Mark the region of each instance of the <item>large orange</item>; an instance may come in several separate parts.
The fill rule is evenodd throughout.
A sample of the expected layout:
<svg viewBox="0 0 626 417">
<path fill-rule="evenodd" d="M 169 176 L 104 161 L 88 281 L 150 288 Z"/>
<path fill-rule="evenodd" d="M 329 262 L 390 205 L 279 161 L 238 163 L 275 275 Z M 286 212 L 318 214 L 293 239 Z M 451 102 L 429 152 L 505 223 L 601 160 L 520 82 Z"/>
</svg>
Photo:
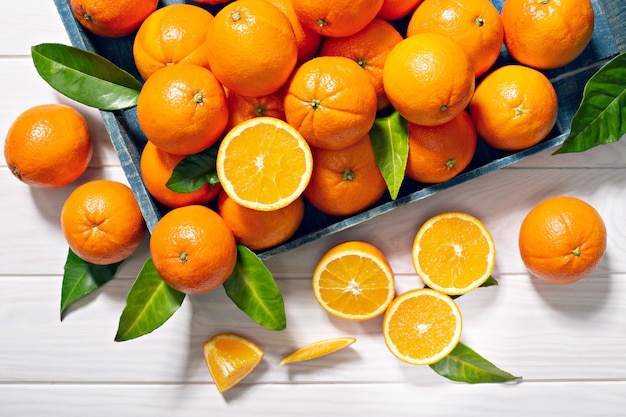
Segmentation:
<svg viewBox="0 0 626 417">
<path fill-rule="evenodd" d="M 284 101 L 285 91 L 281 88 L 275 92 L 261 96 L 243 96 L 227 89 L 226 96 L 228 104 L 229 118 L 226 131 L 230 131 L 234 127 L 244 121 L 256 117 L 273 117 L 281 120 L 285 120 L 284 107 Z"/>
<path fill-rule="evenodd" d="M 352 35 L 362 29 L 375 18 L 378 12 L 382 6 L 383 0 L 345 0 L 323 1 L 297 0 L 291 0 L 296 14 L 302 25 L 324 36 L 339 37 Z"/>
<path fill-rule="evenodd" d="M 105 37 L 120 37 L 132 34 L 150 14 L 156 10 L 158 4 L 158 0 L 111 0 L 104 2 L 97 0 L 70 0 L 70 5 L 73 13 L 79 23 L 94 34 Z"/>
<path fill-rule="evenodd" d="M 8 167 L 14 176 L 23 182 L 33 187 L 56 188 L 68 185 L 83 174 L 91 161 L 93 150 L 88 126 L 81 114 L 73 108 L 66 105 L 56 104 L 45 104 L 32 107 L 20 113 L 8 129 L 4 145 L 4 156 Z"/>
<path fill-rule="evenodd" d="M 415 9 L 423 0 L 384 0 L 381 8 L 378 13 L 378 17 L 388 20 L 388 21 L 395 20 L 405 17 L 412 13 Z"/>
</svg>

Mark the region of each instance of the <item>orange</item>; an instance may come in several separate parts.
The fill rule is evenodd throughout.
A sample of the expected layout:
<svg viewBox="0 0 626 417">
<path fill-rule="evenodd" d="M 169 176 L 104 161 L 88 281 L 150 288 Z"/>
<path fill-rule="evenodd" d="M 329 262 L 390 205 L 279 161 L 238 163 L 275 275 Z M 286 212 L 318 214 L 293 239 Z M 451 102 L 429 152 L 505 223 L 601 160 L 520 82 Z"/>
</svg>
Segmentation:
<svg viewBox="0 0 626 417">
<path fill-rule="evenodd" d="M 504 28 L 504 41 L 510 55 L 522 64 L 540 69 L 550 69 L 563 66 L 571 62 L 580 55 L 590 41 L 594 28 L 594 13 L 591 0 L 506 0 L 503 5 L 501 14 Z"/>
<path fill-rule="evenodd" d="M 226 96 L 228 105 L 229 119 L 227 124 L 226 131 L 230 130 L 235 126 L 244 121 L 252 118 L 265 116 L 285 120 L 284 107 L 283 103 L 285 92 L 282 88 L 275 92 L 267 95 L 254 97 L 243 96 L 226 89 Z"/>
<path fill-rule="evenodd" d="M 323 1 L 297 0 L 291 0 L 296 14 L 302 25 L 324 36 L 335 37 L 349 36 L 364 28 L 370 22 L 374 19 L 382 6 L 383 0 L 345 0 Z"/>
<path fill-rule="evenodd" d="M 277 210 L 290 204 L 300 196 L 310 180 L 313 162 L 310 148 L 298 131 L 282 120 L 270 117 L 258 117 L 244 121 L 228 132 L 220 144 L 216 160 L 217 173 L 224 191 L 236 202 L 244 207 L 264 211 Z"/>
<path fill-rule="evenodd" d="M 498 149 L 511 151 L 525 149 L 538 143 L 550 133 L 556 121 L 558 114 L 558 105 L 556 92 L 548 78 L 540 72 L 529 67 L 518 65 L 507 65 L 497 69 L 486 76 L 478 86 L 469 106 L 469 111 L 479 136 L 489 145 Z"/>
<path fill-rule="evenodd" d="M 18 115 L 11 125 L 6 135 L 4 146 L 4 156 L 8 167 L 16 178 L 32 187 L 51 188 L 58 188 L 68 185 L 80 177 L 86 170 L 91 160 L 93 152 L 91 138 L 88 126 L 82 115 L 72 107 L 59 104 L 44 104 L 29 108 Z"/>
<path fill-rule="evenodd" d="M 376 161 L 368 133 L 356 143 L 346 148 L 335 150 L 312 148 L 313 160 L 313 173 L 304 194 L 308 201 L 319 210 L 327 214 L 335 216 L 349 216 L 357 213 L 371 206 L 385 194 L 387 187 Z"/>
<path fill-rule="evenodd" d="M 413 123 L 423 125 L 433 125 L 442 124 L 453 119 L 468 105 L 474 91 L 475 78 L 469 58 L 458 43 L 443 35 L 432 33 L 419 33 L 403 40 L 394 47 L 387 57 L 383 70 L 383 83 L 388 98 L 395 109 L 407 120 Z"/>
<path fill-rule="evenodd" d="M 579 280 L 590 274 L 599 264 L 603 258 L 606 250 L 606 227 L 599 213 L 588 203 L 578 198 L 567 196 L 555 196 L 542 201 L 533 208 L 526 216 L 521 225 L 519 233 L 519 248 L 522 259 L 527 269 L 535 276 L 548 282 L 556 284 L 568 284 Z"/>
<path fill-rule="evenodd" d="M 415 365 L 427 365 L 437 362 L 447 356 L 459 343 L 462 331 L 462 317 L 459 307 L 451 297 L 442 293 L 426 288 L 408 290 L 396 298 L 389 307 L 383 319 L 383 332 L 385 343 L 392 354 L 404 362 Z"/>
<path fill-rule="evenodd" d="M 203 355 L 210 373 L 219 392 L 223 393 L 239 383 L 255 369 L 259 365 L 265 353 L 253 342 L 247 338 L 236 334 L 228 333 L 220 333 L 215 335 L 203 345 Z"/>
<path fill-rule="evenodd" d="M 381 315 L 387 308 L 395 296 L 395 288 L 393 272 L 384 254 L 372 244 L 360 241 L 347 241 L 333 247 L 325 253 L 319 261 L 314 271 L 312 283 L 315 298 L 326 311 L 334 316 L 344 319 L 353 320 L 367 320 Z"/>
<path fill-rule="evenodd" d="M 228 120 L 228 109 L 224 90 L 210 70 L 196 65 L 188 64 L 178 64 L 161 68 L 146 81 L 139 94 L 137 106 L 137 115 L 139 124 L 147 139 L 163 151 L 179 155 L 187 155 L 201 152 L 217 141 L 224 131 Z"/>
<path fill-rule="evenodd" d="M 356 338 L 350 337 L 341 337 L 339 338 L 323 340 L 311 343 L 300 348 L 285 357 L 280 361 L 279 365 L 310 360 L 325 356 L 345 348 L 356 342 Z"/>
<path fill-rule="evenodd" d="M 415 237 L 412 250 L 412 259 L 415 270 L 424 283 L 431 288 L 450 295 L 458 295 L 467 293 L 483 284 L 490 276 L 494 268 L 496 253 L 494 241 L 490 233 L 480 220 L 466 213 L 458 212 L 446 212 L 434 216 L 427 220 L 419 229 Z"/>
<path fill-rule="evenodd" d="M 184 155 L 176 155 L 164 152 L 148 141 L 145 146 L 141 154 L 140 161 L 141 176 L 145 186 L 148 191 L 154 199 L 168 207 L 173 208 L 180 207 L 192 204 L 205 204 L 216 198 L 221 188 L 220 184 L 211 185 L 208 182 L 199 189 L 190 193 L 182 193 L 174 191 L 167 187 L 167 183 L 171 176 L 174 169 L 185 157 Z"/>
<path fill-rule="evenodd" d="M 288 205 L 282 208 L 270 211 L 262 211 L 252 209 L 239 205 L 225 193 L 221 192 L 218 199 L 218 212 L 233 233 L 237 242 L 253 250 L 263 250 L 282 243 L 291 238 L 298 229 L 304 217 L 304 202 L 302 198 L 298 198 Z"/>
<path fill-rule="evenodd" d="M 61 211 L 60 220 L 64 236 L 73 252 L 86 262 L 101 265 L 117 263 L 127 259 L 139 246 L 145 234 L 146 229 L 140 208 L 135 199 L 130 187 L 120 182 L 109 180 L 94 180 L 81 185 L 70 194 L 64 203 Z"/>
<path fill-rule="evenodd" d="M 389 21 L 394 20 L 400 19 L 411 14 L 422 1 L 423 0 L 384 0 L 381 8 L 378 13 L 378 17 L 382 18 Z"/>
<path fill-rule="evenodd" d="M 499 13 L 495 6 L 488 0 L 467 0 L 463 1 L 453 0 L 424 0 L 413 13 L 409 22 L 406 35 L 408 37 L 425 32 L 437 33 L 448 36 L 459 44 L 467 54 L 471 62 L 475 77 L 481 76 L 495 63 L 502 49 L 504 34 L 502 21 Z"/>
<path fill-rule="evenodd" d="M 321 56 L 343 56 L 353 60 L 368 72 L 370 76 L 377 95 L 377 110 L 385 109 L 390 104 L 384 92 L 382 73 L 385 60 L 392 48 L 404 38 L 395 27 L 383 19 L 375 18 L 362 30 L 350 36 L 338 38 L 326 38 L 323 42 L 319 54 Z"/>
<path fill-rule="evenodd" d="M 237 0 L 228 4 L 217 13 L 209 29 L 208 57 L 211 68 L 218 79 L 224 86 L 238 94 L 249 96 L 260 96 L 270 94 L 284 85 L 296 65 L 298 50 L 296 39 L 291 23 L 285 14 L 279 8 L 264 0 Z"/>
<path fill-rule="evenodd" d="M 157 10 L 145 19 L 134 38 L 133 47 L 133 55 L 135 64 L 144 81 L 157 70 L 166 66 L 178 63 L 194 64 L 209 68 L 206 46 L 208 39 L 208 28 L 213 19 L 213 15 L 203 8 L 189 4 L 171 4 Z"/>
<path fill-rule="evenodd" d="M 284 107 L 287 122 L 296 128 L 311 146 L 328 149 L 340 149 L 351 145 L 368 133 L 375 120 L 377 108 L 377 98 L 375 89 L 369 75 L 355 62 L 348 58 L 339 56 L 323 56 L 307 61 L 296 69 L 287 85 Z"/>
<path fill-rule="evenodd" d="M 464 170 L 472 160 L 476 149 L 477 141 L 476 132 L 471 119 L 466 111 L 462 111 L 459 115 L 450 121 L 438 126 L 422 126 L 407 122 L 409 137 L 409 151 L 406 169 L 406 176 L 416 181 L 426 183 L 437 183 L 449 180 Z"/>
<path fill-rule="evenodd" d="M 156 10 L 158 4 L 158 0 L 112 0 L 104 2 L 97 0 L 70 0 L 70 6 L 75 17 L 80 24 L 94 34 L 105 37 L 120 37 L 132 34 L 150 14 Z"/>
<path fill-rule="evenodd" d="M 163 216 L 157 223 L 150 238 L 150 252 L 155 268 L 164 281 L 178 291 L 190 294 L 208 292 L 221 285 L 231 274 L 235 267 L 237 259 L 236 243 L 233 234 L 218 214 L 206 206 L 198 205 L 191 205 L 183 207 L 174 208 Z"/>
</svg>

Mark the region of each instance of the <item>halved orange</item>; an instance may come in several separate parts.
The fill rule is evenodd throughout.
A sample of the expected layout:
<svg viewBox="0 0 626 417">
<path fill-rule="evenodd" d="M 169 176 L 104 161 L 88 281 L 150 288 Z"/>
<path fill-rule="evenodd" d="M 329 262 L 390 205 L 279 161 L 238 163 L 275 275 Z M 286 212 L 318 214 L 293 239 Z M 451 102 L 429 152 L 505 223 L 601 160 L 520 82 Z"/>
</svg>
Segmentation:
<svg viewBox="0 0 626 417">
<path fill-rule="evenodd" d="M 312 172 L 312 155 L 308 144 L 297 130 L 282 120 L 271 117 L 258 117 L 241 122 L 227 133 L 219 147 L 216 160 L 217 174 L 223 189 L 231 198 L 244 207 L 264 211 L 275 210 L 286 206 L 298 198 L 307 186 Z"/>
<path fill-rule="evenodd" d="M 224 392 L 236 385 L 254 370 L 263 358 L 264 353 L 255 343 L 244 337 L 233 333 L 220 333 L 215 335 L 203 345 L 203 352 L 206 363 L 210 373 L 220 393 Z"/>
<path fill-rule="evenodd" d="M 494 268 L 496 252 L 493 238 L 482 222 L 475 217 L 466 213 L 458 212 L 445 212 L 432 217 L 421 226 L 415 237 L 412 250 L 412 259 L 415 270 L 426 286 L 451 295 L 459 295 L 464 294 L 482 285 L 490 276 Z"/>
<path fill-rule="evenodd" d="M 421 288 L 408 291 L 395 298 L 389 307 L 383 319 L 383 333 L 385 342 L 391 353 L 399 359 L 410 364 L 419 365 L 426 365 L 434 363 L 442 359 L 450 353 L 459 342 L 462 330 L 462 319 L 460 311 L 456 303 L 450 296 L 428 288 Z"/>
<path fill-rule="evenodd" d="M 393 272 L 385 256 L 378 248 L 366 242 L 358 241 L 349 241 L 338 244 L 325 253 L 317 265 L 313 275 L 312 284 L 315 298 L 325 310 L 336 317 L 352 320 L 364 320 L 373 318 L 381 314 L 385 311 L 395 295 L 395 286 Z"/>
<path fill-rule="evenodd" d="M 350 337 L 340 337 L 338 338 L 323 340 L 311 343 L 300 348 L 283 358 L 279 363 L 279 365 L 310 360 L 325 356 L 347 347 L 356 342 L 356 338 Z"/>
</svg>

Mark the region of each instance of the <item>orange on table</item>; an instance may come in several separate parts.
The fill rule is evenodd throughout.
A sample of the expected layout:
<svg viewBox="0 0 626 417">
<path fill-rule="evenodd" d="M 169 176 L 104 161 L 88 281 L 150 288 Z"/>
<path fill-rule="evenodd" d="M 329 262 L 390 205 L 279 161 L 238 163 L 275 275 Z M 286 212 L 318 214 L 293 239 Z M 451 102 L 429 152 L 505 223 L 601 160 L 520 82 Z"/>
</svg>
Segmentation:
<svg viewBox="0 0 626 417">
<path fill-rule="evenodd" d="M 304 191 L 304 196 L 313 206 L 324 213 L 335 216 L 349 216 L 368 208 L 380 199 L 386 192 L 387 186 L 375 158 L 369 134 L 365 134 L 358 142 L 343 149 L 333 150 L 312 147 L 313 163 L 312 173 L 309 184 Z"/>
<path fill-rule="evenodd" d="M 210 338 L 203 346 L 203 355 L 210 373 L 219 392 L 223 393 L 236 385 L 252 372 L 259 365 L 265 353 L 251 340 L 241 335 L 230 333 L 218 333 Z"/>
<path fill-rule="evenodd" d="M 406 35 L 408 37 L 425 32 L 437 33 L 448 36 L 459 44 L 467 54 L 471 62 L 475 77 L 479 77 L 489 70 L 497 59 L 502 49 L 504 34 L 503 25 L 499 12 L 490 0 L 466 0 L 462 2 L 455 0 L 424 0 L 413 13 L 409 22 Z"/>
<path fill-rule="evenodd" d="M 145 223 L 139 206 L 136 201 L 131 189 L 125 184 L 111 180 L 102 179 L 90 181 L 79 186 L 69 195 L 63 205 L 60 217 L 61 227 L 65 238 L 72 251 L 79 257 L 87 262 L 99 265 L 106 265 L 120 262 L 128 258 L 139 246 L 146 232 Z"/>
<path fill-rule="evenodd" d="M 375 18 L 378 12 L 382 6 L 383 0 L 345 0 L 323 1 L 297 0 L 291 0 L 296 14 L 302 25 L 319 34 L 331 37 L 339 37 L 352 35 L 362 29 Z"/>
<path fill-rule="evenodd" d="M 270 117 L 257 117 L 242 122 L 227 133 L 220 144 L 216 160 L 217 173 L 224 191 L 236 202 L 245 207 L 257 210 L 268 211 L 279 209 L 288 205 L 300 197 L 310 180 L 313 163 L 311 149 L 297 130 L 284 121 Z"/>
<path fill-rule="evenodd" d="M 179 155 L 186 155 L 198 153 L 209 147 L 219 139 L 224 131 L 228 120 L 228 108 L 224 90 L 211 71 L 203 67 L 190 64 L 178 64 L 161 68 L 145 82 L 139 94 L 137 106 L 137 115 L 139 124 L 147 139 L 159 148 L 166 152 Z"/>
<path fill-rule="evenodd" d="M 395 46 L 387 57 L 383 70 L 383 81 L 386 94 L 394 108 L 407 120 L 413 123 L 423 125 L 437 125 L 452 120 L 468 105 L 474 91 L 475 79 L 470 60 L 459 44 L 446 36 L 434 33 L 419 33 L 403 40 Z"/>
<path fill-rule="evenodd" d="M 133 55 L 135 64 L 144 81 L 157 70 L 163 67 L 179 63 L 193 64 L 209 68 L 206 46 L 208 39 L 208 29 L 213 19 L 213 15 L 205 9 L 191 4 L 170 4 L 157 10 L 145 19 L 137 32 L 133 42 Z"/>
<path fill-rule="evenodd" d="M 286 15 L 279 8 L 264 0 L 237 0 L 224 6 L 215 16 L 209 31 L 208 57 L 211 69 L 220 82 L 230 90 L 242 95 L 253 96 L 267 95 L 281 88 L 288 79 L 297 62 L 298 49 L 292 25 Z"/>
<path fill-rule="evenodd" d="M 419 182 L 428 183 L 437 183 L 449 180 L 459 174 L 469 165 L 473 158 L 477 144 L 476 130 L 468 113 L 464 110 L 452 120 L 443 124 L 435 126 L 423 126 L 407 122 L 409 137 L 409 150 L 405 174 L 409 178 Z"/>
<path fill-rule="evenodd" d="M 285 90 L 282 88 L 268 95 L 253 97 L 243 96 L 226 89 L 226 97 L 228 105 L 229 119 L 227 124 L 226 131 L 230 130 L 235 126 L 246 120 L 256 117 L 261 117 L 265 116 L 285 120 L 284 107 L 284 103 Z"/>
<path fill-rule="evenodd" d="M 122 37 L 132 34 L 151 13 L 155 11 L 158 5 L 158 0 L 111 0 L 104 2 L 97 0 L 70 0 L 70 6 L 75 17 L 80 24 L 94 34 L 105 37 Z"/>
<path fill-rule="evenodd" d="M 305 345 L 283 358 L 279 363 L 280 365 L 311 360 L 331 354 L 347 347 L 356 342 L 356 338 L 350 337 L 340 337 L 338 338 L 322 340 Z"/>
<path fill-rule="evenodd" d="M 287 122 L 298 130 L 311 146 L 327 149 L 340 149 L 352 145 L 369 132 L 375 120 L 377 108 L 377 98 L 375 89 L 368 73 L 351 59 L 340 56 L 324 56 L 314 58 L 300 65 L 294 72 L 286 87 L 286 94 L 284 102 L 284 109 Z"/>
<path fill-rule="evenodd" d="M 155 268 L 163 280 L 174 289 L 184 293 L 191 294 L 208 292 L 220 286 L 231 274 L 235 267 L 237 259 L 237 251 L 235 239 L 231 231 L 220 216 L 214 211 L 204 205 L 190 205 L 173 209 L 165 214 L 156 224 L 150 238 L 150 252 Z"/>
<path fill-rule="evenodd" d="M 389 21 L 399 19 L 409 15 L 414 11 L 423 0 L 384 0 L 381 8 L 378 13 L 378 17 L 385 19 Z"/>
<path fill-rule="evenodd" d="M 315 298 L 322 307 L 333 316 L 349 320 L 367 320 L 381 315 L 387 308 L 395 296 L 395 285 L 393 272 L 384 254 L 376 247 L 369 243 L 361 241 L 348 241 L 336 245 L 326 252 L 319 261 L 314 271 L 312 285 Z"/>
<path fill-rule="evenodd" d="M 522 259 L 527 269 L 535 276 L 545 281 L 556 284 L 570 284 L 587 276 L 596 269 L 603 258 L 606 250 L 607 231 L 604 222 L 597 210 L 588 203 L 578 198 L 569 196 L 556 196 L 540 201 L 524 218 L 519 231 L 519 248 Z"/>
<path fill-rule="evenodd" d="M 412 259 L 414 267 L 418 275 L 427 286 L 435 290 L 452 295 L 458 295 L 467 293 L 479 287 L 490 277 L 495 265 L 496 251 L 494 241 L 490 233 L 481 221 L 474 216 L 461 212 L 444 212 L 430 218 L 420 227 L 415 237 L 412 250 Z"/>
<path fill-rule="evenodd" d="M 556 121 L 558 114 L 558 104 L 556 91 L 547 77 L 537 70 L 521 65 L 507 65 L 497 69 L 486 76 L 477 87 L 469 106 L 469 111 L 479 136 L 488 144 L 495 148 L 509 151 L 525 149 L 538 143 L 550 133 Z"/>
<path fill-rule="evenodd" d="M 344 37 L 324 38 L 318 56 L 343 56 L 351 59 L 365 69 L 370 76 L 377 95 L 377 110 L 381 110 L 389 106 L 389 101 L 384 92 L 382 73 L 385 60 L 392 48 L 404 38 L 392 24 L 380 18 L 375 18 L 362 30 L 352 35 Z"/>
<path fill-rule="evenodd" d="M 420 288 L 407 291 L 398 296 L 390 305 L 383 319 L 383 334 L 386 345 L 392 354 L 404 362 L 415 365 L 428 365 L 439 361 L 448 355 L 459 343 L 462 331 L 462 317 L 459 307 L 451 297 L 438 291 L 427 288 Z"/>
<path fill-rule="evenodd" d="M 510 55 L 519 62 L 525 65 L 540 69 L 551 69 L 563 66 L 571 62 L 581 54 L 590 41 L 594 28 L 594 12 L 591 0 L 572 0 L 544 1 L 538 2 L 534 0 L 506 0 L 503 5 L 501 14 L 504 28 L 504 41 Z"/>
<path fill-rule="evenodd" d="M 76 180 L 85 172 L 92 158 L 93 150 L 89 128 L 83 116 L 76 110 L 70 106 L 59 104 L 43 104 L 28 108 L 18 115 L 9 128 L 6 135 L 4 145 L 4 156 L 8 167 L 13 175 L 21 181 L 33 187 L 48 188 L 57 188 L 65 186 Z"/>
</svg>

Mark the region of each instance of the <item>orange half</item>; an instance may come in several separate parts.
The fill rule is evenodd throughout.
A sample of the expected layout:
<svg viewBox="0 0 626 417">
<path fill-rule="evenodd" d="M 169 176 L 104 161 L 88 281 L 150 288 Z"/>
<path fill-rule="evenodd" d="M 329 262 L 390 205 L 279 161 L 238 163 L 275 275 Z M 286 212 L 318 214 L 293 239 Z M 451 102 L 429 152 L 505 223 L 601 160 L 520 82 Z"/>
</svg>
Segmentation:
<svg viewBox="0 0 626 417">
<path fill-rule="evenodd" d="M 310 360 L 325 356 L 345 348 L 356 342 L 356 338 L 350 337 L 341 337 L 338 338 L 323 340 L 311 343 L 300 348 L 285 357 L 280 361 L 279 365 Z"/>
</svg>

